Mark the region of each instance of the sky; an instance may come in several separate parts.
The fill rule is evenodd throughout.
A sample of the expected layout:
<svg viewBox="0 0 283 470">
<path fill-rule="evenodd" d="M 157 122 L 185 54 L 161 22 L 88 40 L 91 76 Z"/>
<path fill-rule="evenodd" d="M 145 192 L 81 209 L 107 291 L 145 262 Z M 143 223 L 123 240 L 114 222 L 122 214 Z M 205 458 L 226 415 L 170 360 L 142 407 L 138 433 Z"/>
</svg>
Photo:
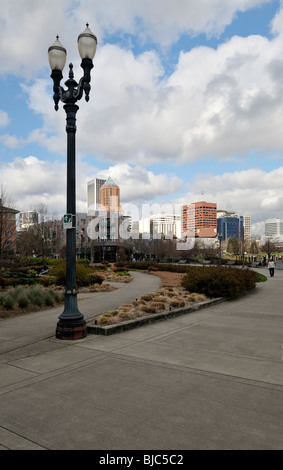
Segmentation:
<svg viewBox="0 0 283 470">
<path fill-rule="evenodd" d="M 13 199 L 15 208 L 20 211 L 37 209 L 41 205 L 45 205 L 51 217 L 60 218 L 66 211 L 66 151 L 65 112 L 61 102 L 57 113 L 54 109 L 53 95 L 47 51 L 58 35 L 68 54 L 62 86 L 67 79 L 69 62 L 74 64 L 75 78 L 78 82 L 82 75 L 76 39 L 88 23 L 98 42 L 92 73 L 90 99 L 88 103 L 83 99 L 78 103 L 76 144 L 77 212 L 86 212 L 87 181 L 94 178 L 111 176 L 120 187 L 121 203 L 124 208 L 152 204 L 181 205 L 198 201 L 215 202 L 219 210 L 233 210 L 242 215 L 251 215 L 252 234 L 264 234 L 264 221 L 271 218 L 283 216 L 283 0 L 112 0 L 15 0 L 11 2 L 0 0 L 0 184 Z"/>
</svg>

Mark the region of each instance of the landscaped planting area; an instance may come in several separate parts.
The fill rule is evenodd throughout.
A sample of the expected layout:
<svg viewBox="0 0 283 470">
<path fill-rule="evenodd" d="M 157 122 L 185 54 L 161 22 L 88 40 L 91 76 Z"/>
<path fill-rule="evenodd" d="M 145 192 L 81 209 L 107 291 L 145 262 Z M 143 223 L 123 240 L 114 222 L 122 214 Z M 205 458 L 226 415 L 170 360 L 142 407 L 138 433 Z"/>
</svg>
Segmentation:
<svg viewBox="0 0 283 470">
<path fill-rule="evenodd" d="M 142 298 L 131 303 L 123 305 L 114 311 L 108 312 L 98 317 L 97 324 L 101 326 L 113 325 L 125 321 L 132 320 L 149 315 L 189 306 L 216 298 L 234 299 L 256 287 L 256 283 L 267 279 L 252 270 L 220 266 L 213 266 L 209 267 L 199 266 L 186 266 L 182 265 L 150 263 L 143 262 L 141 263 L 136 263 L 121 265 L 119 269 L 140 269 L 160 276 L 163 282 L 162 288 L 156 292 L 142 297 Z"/>
<path fill-rule="evenodd" d="M 190 306 L 194 304 L 208 300 L 206 296 L 202 294 L 192 293 L 187 292 L 186 290 L 180 287 L 166 287 L 164 286 L 157 291 L 141 297 L 141 299 L 131 302 L 133 303 L 123 305 L 114 311 L 108 312 L 98 317 L 97 321 L 98 325 L 102 326 L 111 325 L 130 320 L 132 320 L 154 314 Z"/>
<path fill-rule="evenodd" d="M 59 291 L 51 288 L 45 288 L 40 285 L 35 285 L 33 286 L 21 286 L 13 287 L 0 291 L 0 318 L 5 318 L 14 316 L 20 313 L 28 313 L 42 309 L 53 307 L 64 302 L 64 296 L 63 291 Z"/>
<path fill-rule="evenodd" d="M 107 325 L 160 312 L 189 306 L 197 302 L 202 302 L 211 298 L 222 297 L 229 299 L 234 299 L 256 287 L 257 282 L 266 280 L 265 276 L 259 274 L 251 270 L 234 267 L 218 266 L 194 266 L 158 263 L 154 262 L 120 263 L 113 264 L 103 263 L 91 267 L 88 260 L 79 260 L 76 267 L 78 288 L 80 292 L 91 291 L 112 290 L 111 282 L 131 282 L 131 270 L 138 270 L 160 276 L 162 280 L 162 288 L 155 292 L 136 300 L 130 304 L 123 305 L 113 312 L 108 312 L 97 319 L 101 325 Z M 28 313 L 56 306 L 64 301 L 64 294 L 66 266 L 64 260 L 36 259 L 32 258 L 19 261 L 16 265 L 0 268 L 0 318 L 5 318 L 19 314 Z"/>
</svg>

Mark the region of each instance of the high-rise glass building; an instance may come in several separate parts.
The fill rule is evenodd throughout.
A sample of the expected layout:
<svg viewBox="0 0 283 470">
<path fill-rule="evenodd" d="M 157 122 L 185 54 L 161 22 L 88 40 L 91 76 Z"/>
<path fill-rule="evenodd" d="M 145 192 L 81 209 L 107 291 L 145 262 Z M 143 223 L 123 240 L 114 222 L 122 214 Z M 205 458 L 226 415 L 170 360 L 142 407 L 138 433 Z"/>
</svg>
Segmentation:
<svg viewBox="0 0 283 470">
<path fill-rule="evenodd" d="M 120 212 L 121 211 L 120 204 L 120 188 L 119 188 L 111 177 L 109 177 L 101 187 L 100 190 L 100 204 L 102 205 L 104 210 L 108 211 L 112 210 L 116 212 Z"/>
<path fill-rule="evenodd" d="M 240 240 L 243 236 L 244 232 L 243 225 L 243 217 L 235 214 L 230 216 L 220 217 L 217 220 L 217 233 L 222 236 L 222 240 L 225 241 L 229 239 L 231 237 L 235 237 Z"/>
<path fill-rule="evenodd" d="M 104 185 L 106 181 L 105 179 L 96 178 L 87 182 L 87 211 L 91 210 L 95 211 L 99 209 L 100 199 L 100 188 Z"/>
</svg>

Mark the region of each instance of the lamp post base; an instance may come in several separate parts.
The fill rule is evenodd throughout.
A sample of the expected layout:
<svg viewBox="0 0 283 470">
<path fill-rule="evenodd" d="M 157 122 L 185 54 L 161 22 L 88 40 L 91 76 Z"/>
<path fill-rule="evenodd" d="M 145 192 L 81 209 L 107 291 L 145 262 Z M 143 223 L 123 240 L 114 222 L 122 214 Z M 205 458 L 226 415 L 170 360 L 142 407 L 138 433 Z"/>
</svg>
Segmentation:
<svg viewBox="0 0 283 470">
<path fill-rule="evenodd" d="M 72 340 L 81 339 L 86 337 L 87 328 L 86 323 L 83 319 L 78 321 L 60 321 L 57 323 L 56 334 L 56 338 L 64 340 Z"/>
</svg>

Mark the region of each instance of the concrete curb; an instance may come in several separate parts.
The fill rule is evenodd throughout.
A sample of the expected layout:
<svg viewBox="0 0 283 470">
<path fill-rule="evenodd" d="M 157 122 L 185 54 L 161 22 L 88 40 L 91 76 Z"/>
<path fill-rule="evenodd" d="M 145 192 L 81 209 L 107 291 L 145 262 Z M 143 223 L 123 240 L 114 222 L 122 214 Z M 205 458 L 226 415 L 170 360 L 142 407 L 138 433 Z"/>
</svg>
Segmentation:
<svg viewBox="0 0 283 470">
<path fill-rule="evenodd" d="M 92 324 L 95 320 L 91 320 L 87 322 L 87 333 L 95 335 L 102 335 L 106 336 L 137 328 L 141 326 L 176 317 L 194 312 L 223 302 L 228 299 L 222 298 L 217 298 L 207 301 L 198 303 L 191 306 L 177 309 L 169 311 L 150 315 L 112 325 L 106 326 L 97 326 L 96 324 Z"/>
</svg>

